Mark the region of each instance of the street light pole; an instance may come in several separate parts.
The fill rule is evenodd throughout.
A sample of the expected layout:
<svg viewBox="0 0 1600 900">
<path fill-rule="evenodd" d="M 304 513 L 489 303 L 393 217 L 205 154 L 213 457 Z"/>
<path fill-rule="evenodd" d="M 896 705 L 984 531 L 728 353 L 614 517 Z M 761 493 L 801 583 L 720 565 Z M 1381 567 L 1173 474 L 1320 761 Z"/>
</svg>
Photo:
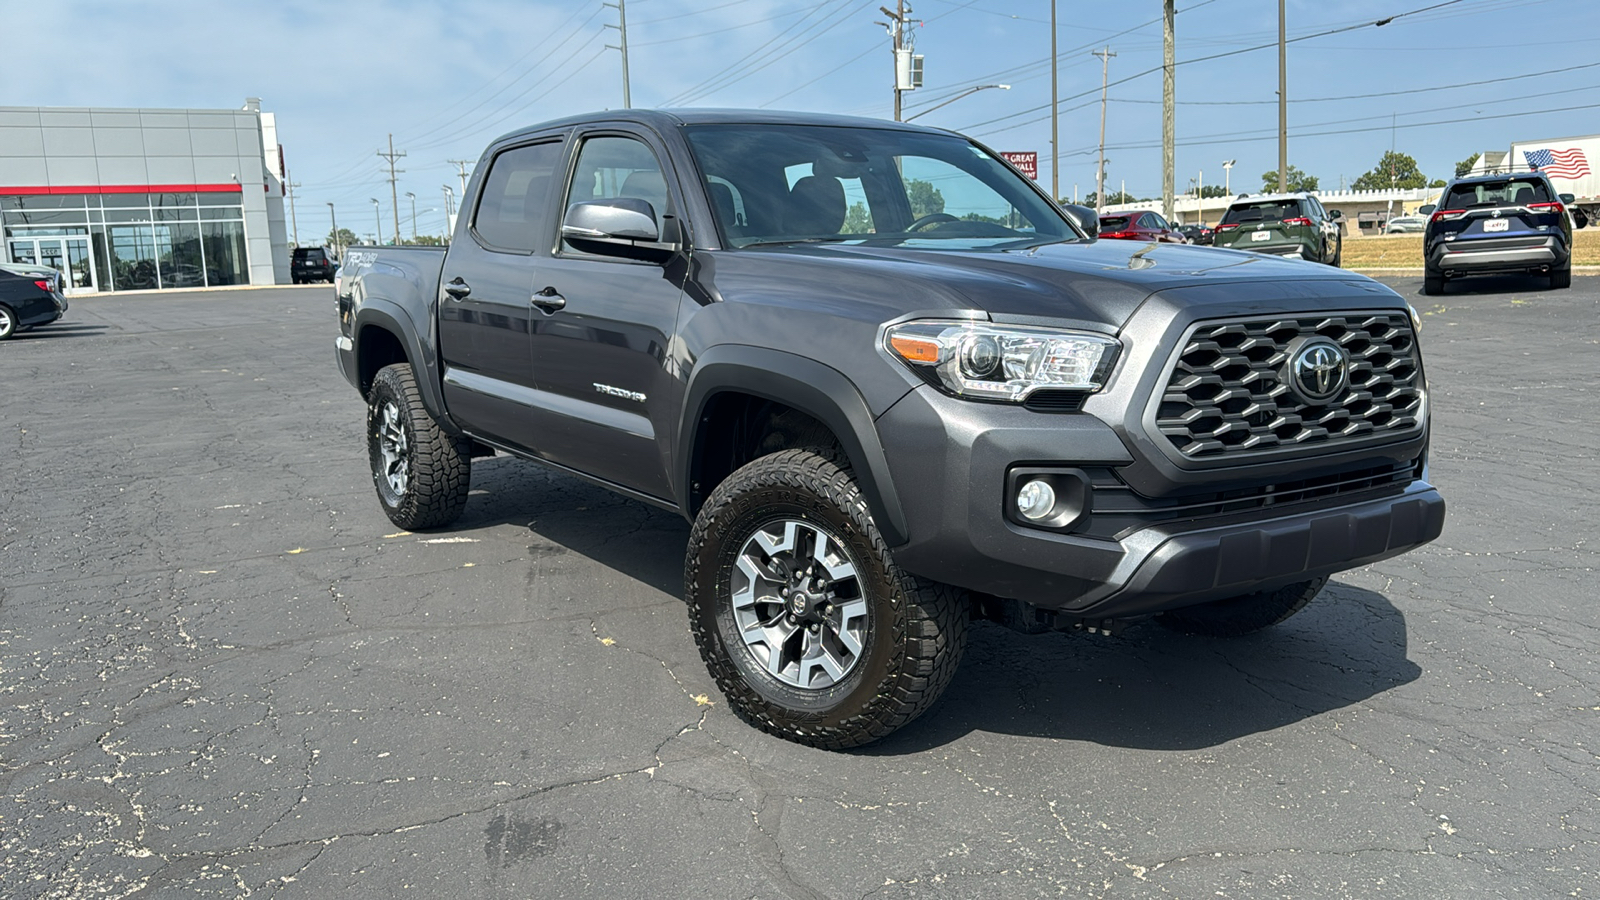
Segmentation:
<svg viewBox="0 0 1600 900">
<path fill-rule="evenodd" d="M 1001 84 L 987 84 L 973 87 L 949 99 L 904 119 L 905 122 L 909 122 L 926 114 L 979 91 L 986 89 L 1000 89 L 1009 90 L 1011 85 Z"/>
<path fill-rule="evenodd" d="M 375 198 L 369 198 L 374 205 L 375 221 L 377 225 L 377 244 L 382 246 L 381 217 L 381 209 L 379 201 Z"/>
<path fill-rule="evenodd" d="M 413 242 L 415 243 L 418 236 L 416 218 L 416 195 L 409 191 L 404 194 L 410 199 L 411 207 L 411 215 L 413 227 Z"/>
<path fill-rule="evenodd" d="M 1223 161 L 1222 166 L 1225 171 L 1225 195 L 1231 200 L 1232 196 L 1231 191 L 1231 183 L 1230 179 L 1231 173 L 1231 169 L 1237 162 L 1233 159 Z"/>
<path fill-rule="evenodd" d="M 341 256 L 340 248 L 339 231 L 337 224 L 335 205 L 331 202 L 327 202 L 330 212 L 330 216 L 332 220 L 332 231 L 331 238 L 334 249 L 335 257 Z"/>
</svg>

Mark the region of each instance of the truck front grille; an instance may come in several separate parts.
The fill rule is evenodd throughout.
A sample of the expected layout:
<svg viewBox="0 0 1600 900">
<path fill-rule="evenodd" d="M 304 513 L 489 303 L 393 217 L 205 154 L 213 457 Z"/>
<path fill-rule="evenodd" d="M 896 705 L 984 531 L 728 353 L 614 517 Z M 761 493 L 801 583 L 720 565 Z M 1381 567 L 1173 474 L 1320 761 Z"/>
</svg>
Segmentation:
<svg viewBox="0 0 1600 900">
<path fill-rule="evenodd" d="M 1382 436 L 1400 437 L 1419 428 L 1423 400 L 1420 361 L 1411 325 L 1405 313 L 1356 314 L 1199 324 L 1189 332 L 1163 390 L 1155 416 L 1155 427 L 1184 460 L 1244 459 L 1276 450 L 1344 445 Z M 1328 337 L 1344 349 L 1348 359 L 1348 387 L 1321 404 L 1304 401 L 1289 384 L 1290 351 L 1299 338 Z"/>
</svg>

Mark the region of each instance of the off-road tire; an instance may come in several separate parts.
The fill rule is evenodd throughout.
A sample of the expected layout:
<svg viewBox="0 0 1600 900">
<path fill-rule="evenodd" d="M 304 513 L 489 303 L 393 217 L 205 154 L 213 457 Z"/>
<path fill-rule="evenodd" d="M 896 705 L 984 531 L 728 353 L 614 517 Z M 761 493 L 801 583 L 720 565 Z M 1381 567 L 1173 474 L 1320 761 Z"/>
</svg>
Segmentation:
<svg viewBox="0 0 1600 900">
<path fill-rule="evenodd" d="M 1156 617 L 1158 623 L 1179 632 L 1214 637 L 1235 637 L 1250 634 L 1283 622 L 1307 605 L 1321 590 L 1328 581 L 1327 576 L 1289 585 L 1275 590 L 1258 592 L 1164 612 Z"/>
<path fill-rule="evenodd" d="M 789 449 L 766 455 L 740 468 L 717 486 L 695 519 L 686 553 L 685 586 L 691 629 L 705 664 L 734 712 L 754 727 L 794 742 L 825 749 L 849 749 L 881 739 L 926 711 L 946 689 L 964 653 L 970 601 L 963 591 L 910 575 L 896 564 L 842 455 L 831 449 Z M 733 616 L 733 570 L 742 547 L 758 528 L 784 519 L 813 522 L 829 531 L 849 554 L 869 610 L 867 635 L 857 662 L 834 686 L 818 689 L 794 687 L 768 674 L 738 635 Z"/>
<path fill-rule="evenodd" d="M 1558 270 L 1553 268 L 1549 273 L 1549 287 L 1552 289 L 1563 289 L 1570 288 L 1571 282 L 1571 270 L 1570 266 Z"/>
<path fill-rule="evenodd" d="M 1425 270 L 1423 294 L 1428 295 L 1441 295 L 1444 291 L 1445 279 L 1443 273 L 1436 273 Z"/>
<path fill-rule="evenodd" d="M 11 338 L 19 331 L 17 315 L 8 307 L 0 303 L 0 340 L 5 340 Z"/>
<path fill-rule="evenodd" d="M 470 486 L 470 441 L 444 433 L 426 411 L 409 364 L 402 363 L 386 366 L 377 373 L 368 394 L 367 434 L 370 466 L 380 503 L 391 522 L 409 531 L 442 527 L 457 519 L 465 506 Z M 403 432 L 408 470 L 406 489 L 397 492 L 388 481 L 381 432 L 386 404 L 395 406 L 398 426 Z"/>
</svg>

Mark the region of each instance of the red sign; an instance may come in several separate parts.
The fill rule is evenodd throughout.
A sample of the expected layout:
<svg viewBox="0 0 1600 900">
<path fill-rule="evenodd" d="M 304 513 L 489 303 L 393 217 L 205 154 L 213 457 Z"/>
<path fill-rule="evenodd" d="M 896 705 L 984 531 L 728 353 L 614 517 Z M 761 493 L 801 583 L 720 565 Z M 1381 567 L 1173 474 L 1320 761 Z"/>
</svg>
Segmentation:
<svg viewBox="0 0 1600 900">
<path fill-rule="evenodd" d="M 1013 151 L 1011 152 L 1001 152 L 1000 155 L 1021 172 L 1031 179 L 1037 180 L 1037 164 L 1038 154 L 1034 151 Z"/>
</svg>

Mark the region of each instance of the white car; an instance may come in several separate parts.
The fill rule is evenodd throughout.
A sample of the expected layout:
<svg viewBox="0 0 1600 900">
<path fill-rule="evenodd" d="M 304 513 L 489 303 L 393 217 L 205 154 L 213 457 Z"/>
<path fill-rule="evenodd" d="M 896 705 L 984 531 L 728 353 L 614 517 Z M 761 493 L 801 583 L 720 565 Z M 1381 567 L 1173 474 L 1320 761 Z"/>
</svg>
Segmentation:
<svg viewBox="0 0 1600 900">
<path fill-rule="evenodd" d="M 1426 227 L 1426 218 L 1422 216 L 1409 215 L 1391 218 L 1385 228 L 1384 234 L 1423 233 Z"/>
</svg>

